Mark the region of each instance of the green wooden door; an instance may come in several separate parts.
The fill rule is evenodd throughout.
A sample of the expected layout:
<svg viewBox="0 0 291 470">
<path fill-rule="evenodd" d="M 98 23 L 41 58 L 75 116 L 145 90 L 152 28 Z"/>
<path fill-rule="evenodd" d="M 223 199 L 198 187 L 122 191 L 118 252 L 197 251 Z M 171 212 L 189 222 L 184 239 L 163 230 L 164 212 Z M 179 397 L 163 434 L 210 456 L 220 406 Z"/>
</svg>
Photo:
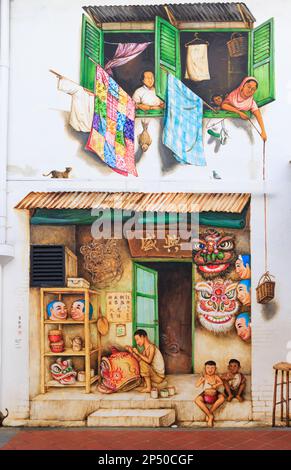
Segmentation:
<svg viewBox="0 0 291 470">
<path fill-rule="evenodd" d="M 167 73 L 164 69 L 171 73 L 176 77 L 180 79 L 181 77 L 180 43 L 180 34 L 178 29 L 173 26 L 168 22 L 160 17 L 156 17 L 155 34 L 155 83 L 156 93 L 164 102 L 166 98 L 167 80 Z"/>
<path fill-rule="evenodd" d="M 134 263 L 134 331 L 139 328 L 143 329 L 146 331 L 151 342 L 159 347 L 158 309 L 158 288 L 157 283 L 158 279 L 158 275 L 157 271 L 141 265 Z"/>
<path fill-rule="evenodd" d="M 275 100 L 275 88 L 274 65 L 274 23 L 273 18 L 253 30 L 251 34 L 252 38 L 251 50 L 250 75 L 254 76 L 258 81 L 259 85 L 258 89 L 254 96 L 255 100 L 260 107 Z"/>
<path fill-rule="evenodd" d="M 95 77 L 96 73 L 96 65 L 99 64 L 103 67 L 104 55 L 104 46 L 103 31 L 98 28 L 83 14 L 82 17 L 82 32 L 81 55 L 81 77 L 80 82 L 82 86 L 94 92 Z"/>
</svg>

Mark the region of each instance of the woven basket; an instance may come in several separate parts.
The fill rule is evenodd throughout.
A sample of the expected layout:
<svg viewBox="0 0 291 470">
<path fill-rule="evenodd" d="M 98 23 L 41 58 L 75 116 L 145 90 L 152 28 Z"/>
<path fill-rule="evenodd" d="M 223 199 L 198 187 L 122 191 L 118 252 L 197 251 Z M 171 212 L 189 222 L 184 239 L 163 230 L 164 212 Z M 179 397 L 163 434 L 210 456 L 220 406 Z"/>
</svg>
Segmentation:
<svg viewBox="0 0 291 470">
<path fill-rule="evenodd" d="M 247 38 L 243 36 L 239 33 L 233 33 L 231 36 L 231 40 L 227 42 L 227 45 L 230 57 L 238 57 L 243 56 L 247 54 L 248 50 Z"/>
<path fill-rule="evenodd" d="M 271 280 L 271 276 L 268 271 L 262 275 L 262 276 L 259 281 L 257 288 L 256 287 L 257 301 L 258 303 L 265 304 L 269 302 L 274 298 L 275 290 L 275 282 Z"/>
</svg>

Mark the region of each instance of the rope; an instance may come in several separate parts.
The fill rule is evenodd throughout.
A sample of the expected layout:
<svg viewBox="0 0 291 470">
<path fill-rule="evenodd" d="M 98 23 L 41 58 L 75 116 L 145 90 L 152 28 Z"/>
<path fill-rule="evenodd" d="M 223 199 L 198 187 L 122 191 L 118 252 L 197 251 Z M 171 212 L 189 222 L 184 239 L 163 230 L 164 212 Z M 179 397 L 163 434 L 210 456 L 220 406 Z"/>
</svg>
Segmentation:
<svg viewBox="0 0 291 470">
<path fill-rule="evenodd" d="M 267 227 L 267 195 L 265 191 L 264 193 L 264 228 L 265 248 L 265 272 L 267 272 L 268 262 L 268 246 Z M 266 177 L 266 143 L 264 140 L 263 147 L 263 180 L 265 183 Z"/>
</svg>

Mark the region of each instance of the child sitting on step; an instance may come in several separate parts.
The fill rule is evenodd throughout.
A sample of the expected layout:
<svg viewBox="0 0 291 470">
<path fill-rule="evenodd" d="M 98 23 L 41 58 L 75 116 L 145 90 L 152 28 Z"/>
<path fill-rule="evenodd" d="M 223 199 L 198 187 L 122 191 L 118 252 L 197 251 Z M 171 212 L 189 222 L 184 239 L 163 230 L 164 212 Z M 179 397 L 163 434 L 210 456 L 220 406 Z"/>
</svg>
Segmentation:
<svg viewBox="0 0 291 470">
<path fill-rule="evenodd" d="M 236 359 L 230 359 L 228 367 L 228 371 L 221 375 L 225 389 L 225 393 L 227 397 L 227 401 L 230 402 L 234 397 L 240 402 L 244 401 L 243 395 L 246 385 L 246 379 L 244 375 L 240 371 L 240 361 Z"/>
<path fill-rule="evenodd" d="M 203 386 L 203 391 L 196 397 L 195 402 L 200 409 L 205 413 L 208 426 L 211 427 L 213 426 L 214 418 L 214 412 L 221 406 L 225 399 L 223 394 L 219 390 L 223 383 L 220 377 L 216 373 L 216 362 L 210 360 L 205 363 L 204 373 L 196 383 L 196 387 Z M 210 408 L 206 407 L 211 404 Z"/>
</svg>

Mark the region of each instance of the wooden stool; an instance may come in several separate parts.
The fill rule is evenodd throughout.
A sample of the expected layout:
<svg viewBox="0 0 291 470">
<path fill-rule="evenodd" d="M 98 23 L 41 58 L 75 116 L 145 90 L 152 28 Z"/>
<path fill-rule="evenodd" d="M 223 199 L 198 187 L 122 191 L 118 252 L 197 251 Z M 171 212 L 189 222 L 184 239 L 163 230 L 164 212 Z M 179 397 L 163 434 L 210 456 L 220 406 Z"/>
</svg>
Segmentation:
<svg viewBox="0 0 291 470">
<path fill-rule="evenodd" d="M 275 426 L 276 412 L 276 406 L 279 405 L 281 406 L 281 421 L 286 420 L 286 426 L 289 427 L 290 422 L 289 407 L 289 403 L 291 399 L 289 396 L 289 390 L 290 378 L 289 374 L 291 370 L 291 363 L 281 362 L 274 365 L 272 369 L 275 369 L 274 392 L 273 403 L 272 424 L 273 428 Z M 280 401 L 277 402 L 277 387 L 280 386 Z M 281 370 L 281 382 L 278 382 L 278 375 Z M 284 402 L 286 405 L 286 416 L 284 416 Z M 284 395 L 284 384 L 285 386 L 285 398 Z"/>
</svg>

